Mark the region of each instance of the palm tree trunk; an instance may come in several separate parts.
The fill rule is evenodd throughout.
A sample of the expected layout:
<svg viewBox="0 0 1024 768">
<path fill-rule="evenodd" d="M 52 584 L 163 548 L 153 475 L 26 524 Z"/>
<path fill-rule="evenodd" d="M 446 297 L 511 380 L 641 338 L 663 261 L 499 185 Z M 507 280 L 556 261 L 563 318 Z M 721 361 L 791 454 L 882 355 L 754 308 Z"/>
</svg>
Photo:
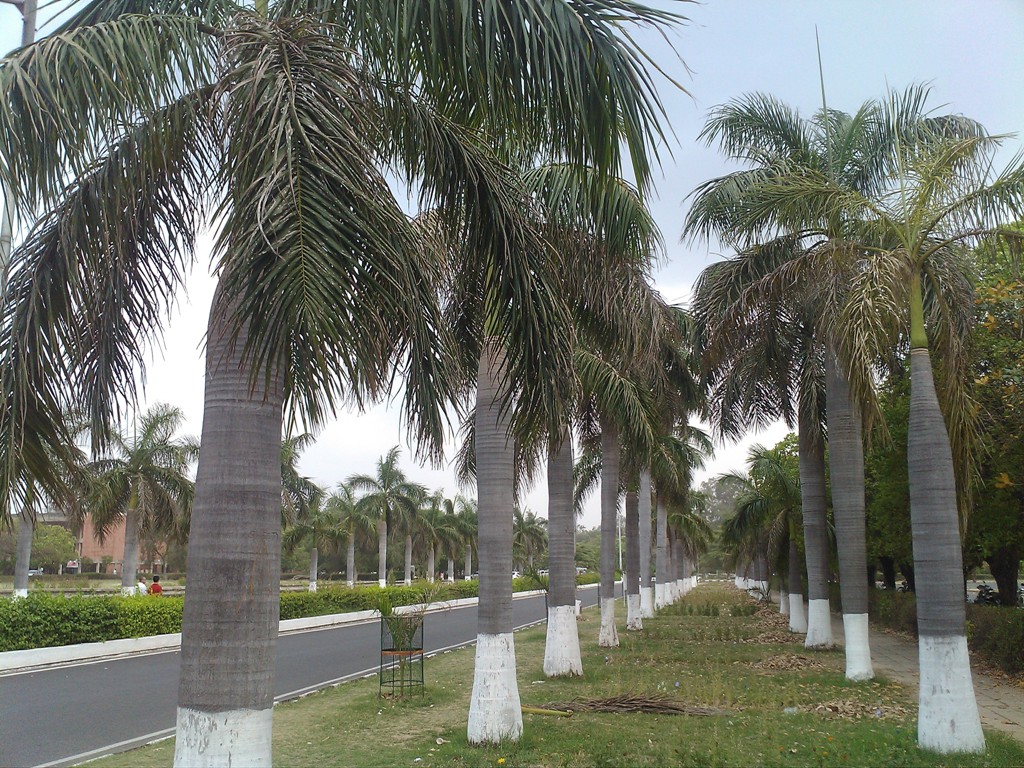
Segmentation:
<svg viewBox="0 0 1024 768">
<path fill-rule="evenodd" d="M 276 644 L 279 627 L 281 465 L 280 450 L 283 416 L 283 397 L 278 375 L 251 375 L 250 365 L 241 358 L 248 337 L 244 326 L 232 340 L 231 311 L 220 289 L 214 299 L 207 339 L 207 359 L 202 444 L 192 514 L 187 566 L 189 581 L 182 625 L 181 662 L 174 763 L 176 767 L 227 765 L 270 766 Z"/>
<path fill-rule="evenodd" d="M 377 522 L 378 542 L 378 583 L 380 588 L 386 587 L 387 581 L 387 540 L 388 532 L 386 519 L 382 518 Z"/>
<path fill-rule="evenodd" d="M 789 629 L 794 632 L 801 633 L 807 633 L 807 622 L 803 598 L 801 560 L 795 534 L 795 523 L 790 520 L 789 555 L 788 603 L 789 607 Z"/>
<path fill-rule="evenodd" d="M 614 576 L 617 539 L 618 490 L 619 481 L 619 440 L 617 427 L 607 418 L 601 418 L 601 446 L 602 454 L 601 477 L 601 531 L 600 576 L 601 623 L 598 643 L 600 647 L 615 647 L 619 645 L 615 624 Z"/>
<path fill-rule="evenodd" d="M 427 578 L 429 583 L 435 583 L 435 566 L 436 548 L 433 542 L 431 543 L 429 549 L 428 555 Z"/>
<path fill-rule="evenodd" d="M 405 560 L 404 567 L 404 583 L 406 586 L 410 586 L 412 582 L 412 554 L 413 550 L 412 539 L 412 535 L 408 532 L 405 537 L 405 547 L 404 556 Z"/>
<path fill-rule="evenodd" d="M 805 549 L 808 580 L 808 623 L 805 648 L 825 648 L 834 645 L 832 633 L 828 591 L 828 548 L 825 491 L 824 445 L 818 428 L 800 409 L 798 442 Z"/>
<path fill-rule="evenodd" d="M 349 588 L 354 587 L 356 575 L 355 572 L 355 537 L 352 533 L 348 538 L 347 547 L 346 570 L 346 581 Z"/>
<path fill-rule="evenodd" d="M 677 600 L 684 596 L 685 592 L 684 584 L 685 564 L 685 555 L 682 536 L 677 532 L 671 537 L 672 560 L 674 572 L 674 588 L 675 599 Z"/>
<path fill-rule="evenodd" d="M 858 681 L 873 679 L 868 629 L 868 601 L 867 582 L 864 576 L 867 560 L 866 549 L 864 463 L 861 413 L 858 403 L 853 399 L 847 375 L 840 367 L 833 348 L 826 353 L 826 389 L 829 444 L 829 463 L 834 520 L 838 553 L 847 679 Z"/>
<path fill-rule="evenodd" d="M 35 526 L 35 517 L 26 510 L 21 514 L 16 547 L 16 557 L 13 596 L 17 598 L 28 597 L 28 573 L 30 569 L 32 548 Z"/>
<path fill-rule="evenodd" d="M 640 562 L 639 521 L 639 499 L 636 491 L 627 491 L 625 498 L 625 525 L 626 571 L 623 576 L 627 610 L 627 630 L 638 631 L 643 629 L 640 602 Z"/>
<path fill-rule="evenodd" d="M 464 580 L 471 580 L 472 576 L 472 544 L 467 543 L 465 553 L 465 561 Z"/>
<path fill-rule="evenodd" d="M 571 438 L 566 428 L 550 443 L 547 464 L 549 565 L 548 617 L 543 668 L 546 676 L 577 676 L 583 674 L 576 615 L 575 533 L 575 516 L 573 506 L 573 454 Z"/>
<path fill-rule="evenodd" d="M 512 569 L 512 533 L 514 473 L 514 447 L 510 433 L 511 413 L 503 405 L 505 365 L 505 353 L 498 339 L 489 336 L 484 339 L 479 362 L 476 413 L 476 455 L 478 498 L 479 602 L 477 645 L 467 733 L 469 742 L 475 744 L 519 740 L 523 726 L 516 672 L 515 650 L 512 629 L 512 585 L 509 576 Z"/>
<path fill-rule="evenodd" d="M 656 581 L 655 590 L 655 608 L 659 609 L 665 607 L 671 602 L 668 593 L 669 571 L 669 550 L 667 524 L 667 508 L 660 493 L 656 502 L 656 541 L 655 574 Z"/>
<path fill-rule="evenodd" d="M 125 534 L 121 578 L 121 593 L 127 595 L 136 594 L 138 590 L 137 574 L 139 550 L 139 534 L 138 515 L 136 507 L 133 502 L 128 508 L 125 519 Z"/>
<path fill-rule="evenodd" d="M 925 347 L 911 350 L 911 397 L 908 436 L 908 466 L 919 642 L 920 685 L 918 731 L 918 746 L 942 752 L 983 752 L 985 747 L 970 669 L 965 632 L 965 605 L 963 595 L 962 553 L 953 464 L 948 435 L 936 396 L 929 354 Z"/>
<path fill-rule="evenodd" d="M 318 560 L 318 548 L 314 546 L 311 550 L 308 591 L 313 592 L 317 592 Z"/>
<path fill-rule="evenodd" d="M 643 470 L 640 475 L 639 502 L 639 537 L 640 559 L 639 572 L 640 582 L 641 618 L 652 618 L 654 614 L 655 600 L 654 590 L 651 584 L 651 550 L 652 538 L 651 501 L 651 478 L 649 470 Z"/>
<path fill-rule="evenodd" d="M 451 584 L 455 582 L 455 560 L 451 553 L 449 553 L 448 560 L 448 580 Z"/>
</svg>

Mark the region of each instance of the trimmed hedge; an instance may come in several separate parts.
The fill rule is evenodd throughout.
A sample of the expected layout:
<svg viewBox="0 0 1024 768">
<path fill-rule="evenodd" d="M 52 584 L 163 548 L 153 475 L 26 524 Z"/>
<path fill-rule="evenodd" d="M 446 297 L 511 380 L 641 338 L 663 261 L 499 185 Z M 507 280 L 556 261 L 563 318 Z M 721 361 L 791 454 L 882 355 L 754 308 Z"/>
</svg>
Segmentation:
<svg viewBox="0 0 1024 768">
<path fill-rule="evenodd" d="M 1007 673 L 1015 675 L 1024 674 L 1024 654 L 1021 650 L 1024 646 L 1024 610 L 1006 607 L 966 604 L 968 648 L 980 659 Z M 917 636 L 916 598 L 914 594 L 877 590 L 871 593 L 870 620 L 881 625 Z"/>
<path fill-rule="evenodd" d="M 26 598 L 18 600 L 0 600 L 0 652 L 175 633 L 181 631 L 183 596 L 162 597 L 106 595 L 65 595 L 34 591 Z M 331 585 L 314 592 L 281 592 L 280 619 L 291 619 L 375 609 L 381 590 L 375 586 L 349 588 Z M 474 597 L 478 595 L 478 581 L 459 581 L 438 585 L 437 601 Z M 397 606 L 419 602 L 423 592 L 423 583 L 411 586 L 393 586 L 387 588 L 391 604 Z M 523 579 L 515 587 L 516 592 L 534 588 Z"/>
</svg>

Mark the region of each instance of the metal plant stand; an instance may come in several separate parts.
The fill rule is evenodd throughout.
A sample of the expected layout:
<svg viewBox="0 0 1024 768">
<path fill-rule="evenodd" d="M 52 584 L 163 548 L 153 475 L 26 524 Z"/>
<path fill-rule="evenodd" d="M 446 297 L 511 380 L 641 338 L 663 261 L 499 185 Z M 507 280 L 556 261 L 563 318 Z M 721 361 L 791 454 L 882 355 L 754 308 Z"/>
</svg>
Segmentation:
<svg viewBox="0 0 1024 768">
<path fill-rule="evenodd" d="M 381 618 L 381 648 L 379 678 L 379 693 L 381 697 L 404 698 L 415 693 L 423 695 L 424 689 L 423 615 L 392 615 Z"/>
</svg>

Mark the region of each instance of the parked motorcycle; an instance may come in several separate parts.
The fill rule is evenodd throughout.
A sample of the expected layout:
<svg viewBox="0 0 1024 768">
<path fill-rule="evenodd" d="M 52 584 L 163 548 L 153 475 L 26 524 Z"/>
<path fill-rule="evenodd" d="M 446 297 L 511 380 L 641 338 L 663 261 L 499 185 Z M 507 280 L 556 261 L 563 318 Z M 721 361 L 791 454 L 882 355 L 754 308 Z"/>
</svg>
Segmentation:
<svg viewBox="0 0 1024 768">
<path fill-rule="evenodd" d="M 988 605 L 1000 605 L 999 592 L 983 582 L 977 588 L 977 595 L 974 601 L 975 604 Z"/>
</svg>

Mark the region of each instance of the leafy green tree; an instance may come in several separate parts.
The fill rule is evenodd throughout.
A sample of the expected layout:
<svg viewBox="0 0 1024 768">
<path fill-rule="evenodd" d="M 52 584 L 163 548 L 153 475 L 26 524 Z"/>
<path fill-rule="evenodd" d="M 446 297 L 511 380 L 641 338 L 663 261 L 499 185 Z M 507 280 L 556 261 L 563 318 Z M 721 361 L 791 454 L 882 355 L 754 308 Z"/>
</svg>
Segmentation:
<svg viewBox="0 0 1024 768">
<path fill-rule="evenodd" d="M 972 337 L 972 355 L 975 396 L 982 409 L 978 489 L 975 493 L 966 542 L 968 552 L 975 550 L 987 562 L 998 587 L 1001 603 L 1008 606 L 1016 606 L 1021 559 L 1024 554 L 1024 435 L 1024 286 L 1004 253 L 993 256 L 981 253 L 982 278 L 976 289 L 976 310 L 978 321 Z"/>
<path fill-rule="evenodd" d="M 51 573 L 56 573 L 70 560 L 76 559 L 76 540 L 72 533 L 64 527 L 56 525 L 37 525 L 35 529 L 32 546 L 32 561 L 36 567 L 40 567 Z"/>
</svg>

